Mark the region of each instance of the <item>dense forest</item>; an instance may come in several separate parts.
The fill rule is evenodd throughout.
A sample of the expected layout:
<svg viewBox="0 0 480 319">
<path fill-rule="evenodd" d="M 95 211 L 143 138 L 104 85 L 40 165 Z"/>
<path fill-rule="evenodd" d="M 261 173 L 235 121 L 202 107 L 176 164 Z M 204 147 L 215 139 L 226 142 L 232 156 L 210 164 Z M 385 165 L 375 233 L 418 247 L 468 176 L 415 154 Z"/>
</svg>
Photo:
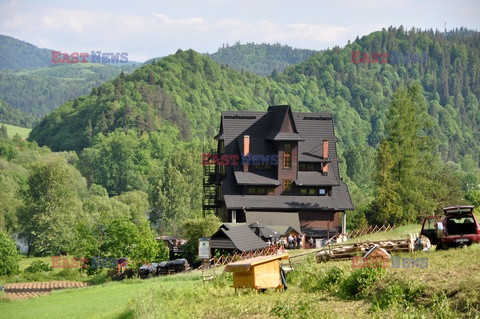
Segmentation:
<svg viewBox="0 0 480 319">
<path fill-rule="evenodd" d="M 40 190 L 36 184 L 57 174 L 71 176 L 61 182 L 51 181 L 52 185 L 74 185 L 73 189 L 58 194 L 69 194 L 67 216 L 56 216 L 76 233 L 96 237 L 95 222 L 108 228 L 107 219 L 122 211 L 127 224 L 110 226 L 116 229 L 133 224 L 141 232 L 147 214 L 154 231 L 163 234 L 181 234 L 184 222 L 201 216 L 202 170 L 200 163 L 201 151 L 212 149 L 222 110 L 265 110 L 269 105 L 290 104 L 295 111 L 328 111 L 333 113 L 344 180 L 348 183 L 356 208 L 348 219 L 348 229 L 371 224 L 418 222 L 424 216 L 436 212 L 442 205 L 468 202 L 480 205 L 480 126 L 479 92 L 480 88 L 479 33 L 461 29 L 446 33 L 415 30 L 407 31 L 400 27 L 376 32 L 346 45 L 315 54 L 302 63 L 265 77 L 244 70 L 236 71 L 192 50 L 178 52 L 165 58 L 153 60 L 130 74 L 121 73 L 118 77 L 92 89 L 90 94 L 70 100 L 43 118 L 32 130 L 29 141 L 4 136 L 0 146 L 0 172 L 5 206 L 0 221 L 0 229 L 10 232 L 28 231 L 27 211 L 42 212 L 38 202 Z M 400 63 L 352 63 L 352 50 L 371 53 L 397 51 L 427 53 L 428 62 Z M 53 251 L 62 245 L 36 236 L 36 252 Z M 76 214 L 86 217 L 86 224 L 69 219 Z M 71 238 L 72 251 L 76 249 Z"/>
<path fill-rule="evenodd" d="M 0 62 L 0 99 L 7 103 L 15 110 L 21 111 L 28 119 L 19 119 L 17 114 L 13 115 L 14 121 L 4 121 L 19 126 L 30 127 L 44 116 L 65 102 L 78 96 L 88 94 L 92 88 L 96 87 L 108 80 L 115 78 L 122 72 L 132 72 L 141 64 L 136 62 L 130 62 L 126 64 L 108 64 L 104 65 L 92 63 L 82 64 L 52 64 L 51 50 L 41 49 L 31 44 L 6 36 L 0 35 L 0 54 L 2 58 Z"/>
<path fill-rule="evenodd" d="M 63 103 L 81 95 L 88 94 L 91 89 L 117 76 L 122 72 L 122 68 L 106 65 L 86 63 L 88 64 L 64 65 L 56 65 L 51 67 L 18 71 L 0 71 L 0 99 L 8 103 L 15 109 L 39 119 L 51 112 Z M 124 66 L 125 71 L 132 71 L 134 66 Z"/>
<path fill-rule="evenodd" d="M 274 72 L 283 72 L 289 66 L 301 63 L 319 51 L 303 49 L 299 49 L 277 43 L 275 44 L 260 44 L 248 43 L 243 45 L 238 42 L 231 46 L 223 45 L 217 52 L 207 55 L 213 60 L 220 64 L 225 65 L 235 70 L 240 71 L 245 70 L 256 74 L 265 76 L 270 75 Z"/>
<path fill-rule="evenodd" d="M 0 122 L 13 125 L 24 127 L 30 127 L 37 121 L 33 116 L 29 115 L 11 107 L 8 103 L 0 100 Z"/>
<path fill-rule="evenodd" d="M 0 55 L 3 59 L 0 59 L 0 70 L 21 70 L 26 69 L 46 67 L 50 65 L 51 57 L 51 50 L 47 49 L 41 49 L 31 44 L 8 36 L 0 35 Z"/>
</svg>

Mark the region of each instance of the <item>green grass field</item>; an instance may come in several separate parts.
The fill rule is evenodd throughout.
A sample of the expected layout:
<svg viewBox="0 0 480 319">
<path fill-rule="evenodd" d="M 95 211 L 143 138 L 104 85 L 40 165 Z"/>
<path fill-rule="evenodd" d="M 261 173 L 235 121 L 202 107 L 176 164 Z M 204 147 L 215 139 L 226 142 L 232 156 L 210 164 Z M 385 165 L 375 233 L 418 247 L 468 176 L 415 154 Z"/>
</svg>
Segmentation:
<svg viewBox="0 0 480 319">
<path fill-rule="evenodd" d="M 30 128 L 25 128 L 17 126 L 6 124 L 0 123 L 0 127 L 2 124 L 6 126 L 8 135 L 10 137 L 12 137 L 18 133 L 22 138 L 27 138 L 31 130 Z"/>
<path fill-rule="evenodd" d="M 251 290 L 241 290 L 237 292 L 232 288 L 232 275 L 217 269 L 218 276 L 212 281 L 203 283 L 200 271 L 145 280 L 134 279 L 69 290 L 57 291 L 45 296 L 27 300 L 9 301 L 0 299 L 0 315 L 6 318 L 48 318 L 53 317 L 70 318 L 278 318 L 480 318 L 480 244 L 469 247 L 444 251 L 417 252 L 401 254 L 401 258 L 428 258 L 428 268 L 387 268 L 378 272 L 377 281 L 371 281 L 371 270 L 376 273 L 377 269 L 352 269 L 352 262 L 348 260 L 318 264 L 313 262 L 313 255 L 309 257 L 287 277 L 288 289 L 282 293 L 272 289 L 260 294 Z M 399 228 L 387 233 L 381 239 L 402 237 L 411 232 L 418 232 L 418 224 Z M 346 296 L 344 291 L 347 284 L 352 278 L 357 279 L 357 284 L 365 288 L 357 295 Z M 338 274 L 336 284 L 323 285 L 331 280 L 331 274 Z M 24 268 L 32 262 L 31 258 L 22 260 L 20 267 Z"/>
</svg>

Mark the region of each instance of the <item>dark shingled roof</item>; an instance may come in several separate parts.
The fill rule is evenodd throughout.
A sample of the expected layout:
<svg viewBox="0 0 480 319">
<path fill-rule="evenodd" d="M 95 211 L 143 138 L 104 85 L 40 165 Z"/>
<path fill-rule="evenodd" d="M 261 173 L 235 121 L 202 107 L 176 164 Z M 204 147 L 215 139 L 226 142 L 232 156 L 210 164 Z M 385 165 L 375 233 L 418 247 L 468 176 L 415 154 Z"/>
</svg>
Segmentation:
<svg viewBox="0 0 480 319">
<path fill-rule="evenodd" d="M 280 226 L 278 225 L 290 226 L 296 230 L 300 230 L 300 224 L 299 217 L 297 212 L 289 212 L 267 211 L 246 211 L 246 220 L 248 224 L 254 221 L 259 222 L 264 225 L 275 225 Z"/>
<path fill-rule="evenodd" d="M 244 185 L 272 185 L 276 186 L 280 185 L 280 181 L 275 178 L 274 172 L 267 171 L 257 172 L 244 172 L 237 169 L 234 173 L 237 184 Z"/>
<path fill-rule="evenodd" d="M 298 141 L 298 161 L 306 163 L 319 163 L 327 161 L 329 168 L 327 176 L 315 171 L 300 171 L 294 183 L 299 186 L 319 186 L 332 187 L 331 196 L 303 196 L 243 195 L 242 185 L 278 185 L 276 176 L 256 172 L 240 173 L 241 163 L 235 167 L 227 165 L 227 176 L 222 182 L 224 198 L 227 209 L 237 209 L 245 207 L 249 209 L 298 211 L 300 209 L 331 210 L 352 210 L 353 206 L 347 187 L 340 178 L 336 145 L 337 139 L 334 132 L 332 113 L 303 113 L 291 112 L 290 106 L 274 106 L 263 112 L 237 111 L 226 111 L 222 113 L 220 133 L 216 137 L 224 140 L 225 154 L 236 155 L 243 153 L 243 135 L 250 135 L 250 154 L 274 154 L 276 141 L 289 138 Z M 329 159 L 323 159 L 323 140 L 329 140 Z M 282 125 L 288 119 L 294 132 L 280 132 Z"/>
<path fill-rule="evenodd" d="M 230 209 L 240 209 L 244 208 L 248 210 L 277 209 L 296 211 L 299 209 L 331 210 L 340 211 L 353 209 L 353 205 L 350 199 L 346 185 L 342 182 L 340 185 L 332 188 L 332 196 L 309 196 L 287 195 L 278 196 L 268 195 L 224 195 L 226 207 Z"/>
<path fill-rule="evenodd" d="M 298 186 L 338 186 L 339 184 L 338 180 L 333 172 L 327 175 L 323 175 L 321 172 L 313 171 L 298 171 L 298 177 L 295 182 Z"/>
<path fill-rule="evenodd" d="M 256 234 L 256 235 L 264 240 L 267 240 L 271 238 L 279 238 L 280 236 L 278 232 L 267 226 L 265 226 L 257 222 L 255 222 L 247 226 Z"/>
<path fill-rule="evenodd" d="M 228 249 L 237 250 L 241 252 L 245 252 L 252 251 L 265 248 L 267 246 L 265 242 L 258 237 L 247 225 L 235 226 L 233 227 L 226 224 L 223 224 L 220 228 L 211 238 L 210 247 L 214 249 Z"/>
</svg>

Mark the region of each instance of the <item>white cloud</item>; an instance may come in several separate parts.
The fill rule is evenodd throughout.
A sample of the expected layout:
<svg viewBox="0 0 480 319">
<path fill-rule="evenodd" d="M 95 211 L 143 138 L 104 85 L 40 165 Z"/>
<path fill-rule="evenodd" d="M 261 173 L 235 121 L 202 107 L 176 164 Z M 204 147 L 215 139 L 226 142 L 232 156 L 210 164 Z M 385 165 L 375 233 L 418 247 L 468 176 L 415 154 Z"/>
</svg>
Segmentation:
<svg viewBox="0 0 480 319">
<path fill-rule="evenodd" d="M 72 4 L 46 0 L 45 2 L 25 2 L 13 1 L 0 3 L 0 32 L 37 45 L 68 52 L 97 50 L 112 52 L 128 52 L 131 60 L 141 60 L 175 53 L 178 48 L 185 49 L 192 48 L 201 52 L 213 52 L 224 43 L 244 42 L 278 42 L 300 48 L 323 49 L 337 45 L 344 46 L 347 41 L 393 24 L 398 20 L 405 25 L 416 25 L 415 14 L 411 12 L 418 8 L 418 4 L 412 0 L 386 0 L 382 2 L 371 0 L 360 2 L 354 0 L 321 2 L 302 0 L 297 4 L 280 0 L 277 6 L 275 1 L 244 0 L 242 3 L 231 0 L 206 0 L 201 3 L 189 0 L 181 4 L 172 0 L 140 0 L 135 5 L 118 0 L 118 3 L 99 3 L 93 0 L 86 0 L 81 9 Z M 449 11 L 444 3 L 435 7 L 438 13 Z M 426 0 L 422 8 L 432 5 L 432 0 Z M 479 7 L 472 4 L 456 9 L 457 14 L 464 7 Z M 444 17 L 437 13 L 440 18 L 443 26 Z"/>
</svg>

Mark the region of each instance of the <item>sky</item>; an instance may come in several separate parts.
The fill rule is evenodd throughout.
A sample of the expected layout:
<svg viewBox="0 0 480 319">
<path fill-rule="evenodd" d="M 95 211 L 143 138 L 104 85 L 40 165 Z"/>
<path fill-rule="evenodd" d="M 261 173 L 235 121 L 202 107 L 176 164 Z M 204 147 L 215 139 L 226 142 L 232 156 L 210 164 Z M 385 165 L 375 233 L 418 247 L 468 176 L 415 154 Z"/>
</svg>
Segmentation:
<svg viewBox="0 0 480 319">
<path fill-rule="evenodd" d="M 66 53 L 99 51 L 118 53 L 127 52 L 129 61 L 143 62 L 151 58 L 164 56 L 175 53 L 179 49 L 193 49 L 199 52 L 215 53 L 223 44 L 246 43 L 279 43 L 298 48 L 321 50 L 338 45 L 342 47 L 356 38 L 392 26 L 399 27 L 444 30 L 446 22 L 447 30 L 463 27 L 480 31 L 480 0 L 458 0 L 454 1 L 434 0 L 336 0 L 332 1 L 312 0 L 159 0 L 114 1 L 84 0 L 75 1 L 57 0 L 27 0 L 19 1 L 0 0 L 0 33 L 31 43 L 39 47 L 58 50 Z"/>
</svg>

